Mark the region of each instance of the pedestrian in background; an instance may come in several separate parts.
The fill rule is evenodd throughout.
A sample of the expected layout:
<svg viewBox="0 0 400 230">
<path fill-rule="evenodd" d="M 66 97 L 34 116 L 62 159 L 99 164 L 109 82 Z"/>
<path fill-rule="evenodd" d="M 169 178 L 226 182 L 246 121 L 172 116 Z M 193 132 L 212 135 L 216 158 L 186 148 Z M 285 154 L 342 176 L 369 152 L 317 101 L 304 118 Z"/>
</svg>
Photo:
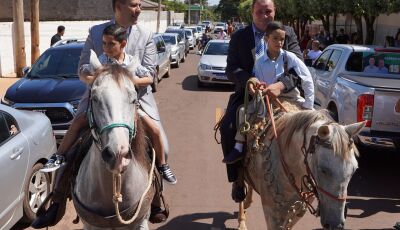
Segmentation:
<svg viewBox="0 0 400 230">
<path fill-rule="evenodd" d="M 61 25 L 59 25 L 57 29 L 57 33 L 51 38 L 51 42 L 50 46 L 51 46 L 55 43 L 61 40 L 62 38 L 63 35 L 64 37 L 65 27 Z"/>
</svg>

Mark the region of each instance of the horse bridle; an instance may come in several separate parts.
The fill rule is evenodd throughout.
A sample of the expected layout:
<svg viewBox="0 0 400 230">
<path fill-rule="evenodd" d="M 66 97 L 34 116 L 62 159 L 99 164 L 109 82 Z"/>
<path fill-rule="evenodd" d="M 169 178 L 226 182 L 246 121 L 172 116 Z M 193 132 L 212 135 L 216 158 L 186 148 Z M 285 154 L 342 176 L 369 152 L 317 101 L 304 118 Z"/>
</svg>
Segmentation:
<svg viewBox="0 0 400 230">
<path fill-rule="evenodd" d="M 100 135 L 104 133 L 105 131 L 118 127 L 123 127 L 128 129 L 129 133 L 129 141 L 130 143 L 134 137 L 135 139 L 136 133 L 136 129 L 134 120 L 132 121 L 133 125 L 131 125 L 124 123 L 111 123 L 106 125 L 102 127 L 98 127 L 95 118 L 92 107 L 92 97 L 91 92 L 90 90 L 89 99 L 89 103 L 87 112 L 87 116 L 90 130 L 93 138 L 96 145 L 99 149 L 101 151 L 103 150 L 104 146 L 101 140 Z"/>
</svg>

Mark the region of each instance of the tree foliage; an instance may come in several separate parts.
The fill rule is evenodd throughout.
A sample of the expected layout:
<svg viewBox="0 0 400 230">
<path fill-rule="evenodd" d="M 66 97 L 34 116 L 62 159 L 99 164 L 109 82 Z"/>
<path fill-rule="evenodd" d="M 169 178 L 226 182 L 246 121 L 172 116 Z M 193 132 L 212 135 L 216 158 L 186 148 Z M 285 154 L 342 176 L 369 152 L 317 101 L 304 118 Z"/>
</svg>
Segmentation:
<svg viewBox="0 0 400 230">
<path fill-rule="evenodd" d="M 245 22 L 249 24 L 251 23 L 252 19 L 251 10 L 252 4 L 252 0 L 246 0 L 242 2 L 239 5 L 238 9 L 238 13 L 240 21 Z"/>
<path fill-rule="evenodd" d="M 239 16 L 238 11 L 240 1 L 238 0 L 220 0 L 220 1 L 215 11 L 217 13 L 220 15 L 220 19 L 224 21 L 230 20 L 233 17 L 237 17 Z"/>
<path fill-rule="evenodd" d="M 188 5 L 178 1 L 171 1 L 165 0 L 161 2 L 166 6 L 166 10 L 169 11 L 173 11 L 178 13 L 182 13 L 186 12 L 188 8 L 187 6 Z"/>
</svg>

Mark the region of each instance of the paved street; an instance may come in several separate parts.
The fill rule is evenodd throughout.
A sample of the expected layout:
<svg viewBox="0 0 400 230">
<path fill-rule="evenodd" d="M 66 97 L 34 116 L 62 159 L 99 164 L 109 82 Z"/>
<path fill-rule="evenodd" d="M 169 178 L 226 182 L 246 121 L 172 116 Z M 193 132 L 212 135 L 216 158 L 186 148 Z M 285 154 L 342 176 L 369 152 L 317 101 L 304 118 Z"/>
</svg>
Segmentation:
<svg viewBox="0 0 400 230">
<path fill-rule="evenodd" d="M 172 69 L 170 78 L 160 81 L 156 95 L 163 123 L 169 138 L 171 153 L 168 160 L 178 179 L 178 185 L 166 187 L 166 194 L 171 210 L 171 216 L 165 224 L 151 225 L 151 229 L 170 230 L 182 230 L 231 229 L 237 227 L 236 215 L 237 205 L 230 200 L 230 185 L 226 179 L 225 165 L 221 163 L 222 155 L 220 146 L 215 142 L 213 129 L 218 115 L 225 107 L 232 88 L 219 86 L 199 89 L 197 85 L 197 73 L 196 66 L 199 58 L 192 50 L 186 62 L 181 64 L 180 68 Z M 395 222 L 400 220 L 400 186 L 398 182 L 400 177 L 400 171 L 398 165 L 400 161 L 400 155 L 389 151 L 361 149 L 359 162 L 361 166 L 352 179 L 348 192 L 350 196 L 348 200 L 348 217 L 346 223 L 346 229 L 391 229 Z M 255 201 L 247 213 L 247 227 L 252 230 L 266 229 L 261 204 L 257 196 Z M 82 229 L 82 224 L 75 225 L 71 223 L 76 214 L 70 202 L 65 218 L 55 227 L 48 229 Z M 308 214 L 296 225 L 295 229 L 320 229 L 319 219 Z M 0 79 L 2 90 L 0 94 L 4 95 L 5 79 Z M 14 229 L 21 229 L 25 226 L 15 226 Z"/>
</svg>

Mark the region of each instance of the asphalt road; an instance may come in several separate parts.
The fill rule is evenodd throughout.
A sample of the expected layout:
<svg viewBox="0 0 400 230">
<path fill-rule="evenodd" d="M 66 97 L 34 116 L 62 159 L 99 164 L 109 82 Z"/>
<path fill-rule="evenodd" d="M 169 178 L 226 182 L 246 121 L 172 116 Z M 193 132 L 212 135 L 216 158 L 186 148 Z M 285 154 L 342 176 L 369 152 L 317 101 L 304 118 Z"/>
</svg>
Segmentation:
<svg viewBox="0 0 400 230">
<path fill-rule="evenodd" d="M 236 214 L 238 206 L 230 199 L 230 185 L 226 179 L 225 165 L 221 163 L 222 155 L 220 146 L 215 142 L 213 128 L 220 113 L 226 106 L 232 88 L 219 86 L 207 88 L 197 88 L 197 66 L 199 58 L 192 50 L 186 62 L 181 64 L 180 68 L 171 70 L 171 77 L 161 81 L 156 96 L 162 120 L 168 136 L 171 148 L 169 163 L 179 179 L 176 186 L 166 186 L 166 196 L 170 206 L 171 216 L 165 224 L 150 225 L 151 229 L 170 230 L 204 230 L 231 229 L 237 227 Z M 384 150 L 368 149 L 362 148 L 359 160 L 360 168 L 353 177 L 348 190 L 350 197 L 348 201 L 348 217 L 346 223 L 346 229 L 392 229 L 396 221 L 400 221 L 400 171 L 398 165 L 400 161 L 400 154 Z M 266 229 L 261 203 L 256 195 L 255 201 L 247 213 L 247 227 L 253 230 Z M 76 214 L 70 202 L 65 218 L 56 226 L 48 229 L 82 229 L 82 224 L 75 225 L 71 223 Z M 293 229 L 320 229 L 319 219 L 307 213 Z M 20 229 L 24 226 L 17 226 L 13 229 Z"/>
</svg>

